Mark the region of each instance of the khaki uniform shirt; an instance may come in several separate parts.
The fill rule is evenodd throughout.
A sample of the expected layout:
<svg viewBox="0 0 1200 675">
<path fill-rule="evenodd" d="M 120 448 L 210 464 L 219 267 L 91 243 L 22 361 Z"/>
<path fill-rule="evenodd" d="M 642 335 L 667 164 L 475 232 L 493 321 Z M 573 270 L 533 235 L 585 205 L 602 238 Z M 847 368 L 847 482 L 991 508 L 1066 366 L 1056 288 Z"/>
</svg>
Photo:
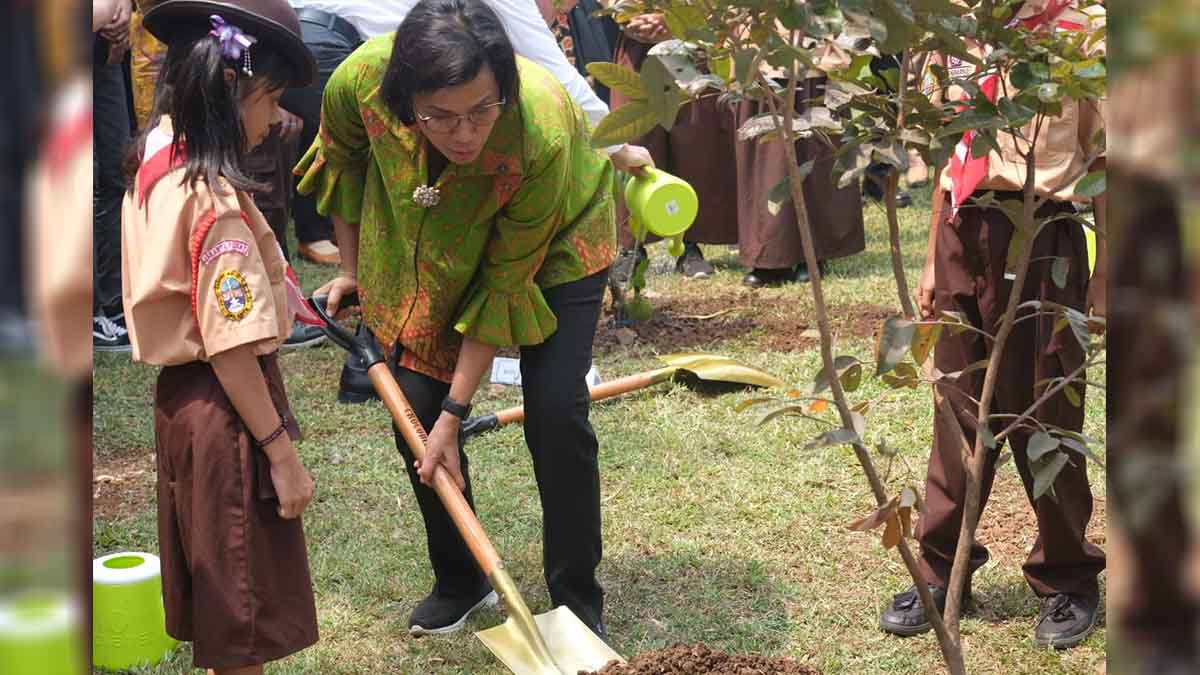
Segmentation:
<svg viewBox="0 0 1200 675">
<path fill-rule="evenodd" d="M 125 197 L 122 222 L 122 278 L 125 315 L 134 360 L 164 366 L 203 360 L 240 345 L 252 344 L 257 356 L 275 352 L 289 334 L 292 318 L 288 311 L 285 280 L 286 264 L 273 232 L 249 196 L 222 182 L 215 191 L 201 180 L 193 188 L 183 183 L 184 169 L 178 161 L 169 162 L 170 149 L 163 148 L 156 154 L 153 143 L 171 139 L 170 122 L 164 118 L 155 134 L 147 142 L 148 149 L 132 192 Z"/>
<path fill-rule="evenodd" d="M 1076 185 L 1088 172 L 1088 160 L 1095 149 L 1096 135 L 1104 126 L 1102 101 L 1063 98 L 1060 117 L 1044 118 L 1035 148 L 1034 190 L 1040 196 L 1062 201 L 1087 201 L 1074 195 Z M 1018 150 L 1028 150 L 1028 138 L 1033 138 L 1034 122 L 1021 131 L 1026 139 L 1018 139 L 1001 129 L 996 135 L 999 152 L 993 149 L 988 156 L 988 173 L 976 190 L 1021 191 L 1025 183 L 1026 163 Z M 951 56 L 942 61 L 952 77 L 969 77 L 974 71 L 974 65 Z M 1091 24 L 1083 30 L 1093 30 L 1104 25 L 1105 18 L 1103 13 L 1075 14 Z M 953 187 L 947 171 L 941 173 L 941 187 L 949 192 Z M 963 95 L 959 88 L 951 87 L 947 94 L 950 100 L 957 100 Z M 977 56 L 984 58 L 983 50 L 977 47 L 971 50 Z M 997 95 L 1003 95 L 1004 87 L 999 87 Z"/>
</svg>

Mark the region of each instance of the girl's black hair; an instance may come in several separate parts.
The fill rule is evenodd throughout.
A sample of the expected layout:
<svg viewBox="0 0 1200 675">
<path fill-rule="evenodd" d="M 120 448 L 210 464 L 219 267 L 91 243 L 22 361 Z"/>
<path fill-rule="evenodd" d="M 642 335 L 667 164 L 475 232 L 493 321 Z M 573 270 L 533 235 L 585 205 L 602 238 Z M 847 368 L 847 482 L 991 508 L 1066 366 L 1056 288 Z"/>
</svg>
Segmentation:
<svg viewBox="0 0 1200 675">
<path fill-rule="evenodd" d="M 408 14 L 397 30 L 393 49 L 381 88 L 381 93 L 386 106 L 405 124 L 412 125 L 416 121 L 411 100 L 415 94 L 466 84 L 474 79 L 486 63 L 491 68 L 507 107 L 519 103 L 519 81 L 514 50 L 502 22 L 493 10 L 481 0 L 421 0 Z"/>
<path fill-rule="evenodd" d="M 158 126 L 161 116 L 167 115 L 172 122 L 175 143 L 187 149 L 184 180 L 191 188 L 201 179 L 216 190 L 218 176 L 224 178 L 237 190 L 266 191 L 271 187 L 250 177 L 245 170 L 245 132 L 238 106 L 240 100 L 255 90 L 272 91 L 286 87 L 292 74 L 291 64 L 261 41 L 249 48 L 254 76 L 250 77 L 243 72 L 241 59 L 235 62 L 224 59 L 217 38 L 207 35 L 169 45 L 158 77 L 152 110 L 146 126 L 131 143 L 124 165 L 127 189 L 132 192 L 148 134 Z M 232 85 L 225 80 L 227 67 L 238 74 Z"/>
</svg>

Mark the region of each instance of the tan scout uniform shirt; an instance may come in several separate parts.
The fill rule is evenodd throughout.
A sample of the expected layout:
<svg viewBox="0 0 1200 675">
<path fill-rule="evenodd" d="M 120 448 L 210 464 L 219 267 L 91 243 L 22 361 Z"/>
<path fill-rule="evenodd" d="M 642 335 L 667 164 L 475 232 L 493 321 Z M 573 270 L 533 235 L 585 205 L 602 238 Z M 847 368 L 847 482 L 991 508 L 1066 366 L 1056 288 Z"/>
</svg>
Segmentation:
<svg viewBox="0 0 1200 675">
<path fill-rule="evenodd" d="M 184 169 L 177 160 L 170 161 L 171 124 L 165 118 L 147 140 L 147 151 L 132 192 L 124 200 L 122 224 L 122 276 L 125 317 L 135 361 L 166 366 L 202 360 L 235 347 L 252 343 L 257 356 L 275 352 L 289 333 L 291 325 L 285 290 L 286 263 L 273 232 L 249 196 L 233 189 L 225 182 L 215 191 L 199 180 L 194 189 L 182 183 Z"/>
<path fill-rule="evenodd" d="M 1076 185 L 1088 172 L 1088 160 L 1095 148 L 1095 136 L 1104 126 L 1102 101 L 1063 98 L 1061 117 L 1045 118 L 1035 147 L 1035 168 L 1034 187 L 1037 195 L 1061 201 L 1082 201 L 1074 194 Z M 1000 152 L 993 149 L 988 157 L 988 173 L 975 190 L 1018 191 L 1023 189 L 1027 165 L 1017 149 L 1027 150 L 1029 141 L 1017 138 L 1001 130 L 996 136 Z M 951 56 L 945 59 L 944 63 L 952 77 L 969 77 L 974 71 L 974 65 Z M 1084 30 L 1096 30 L 1104 25 L 1105 17 L 1101 12 L 1091 12 L 1087 15 L 1077 12 L 1074 18 L 1089 21 Z M 949 192 L 954 188 L 947 171 L 941 173 L 941 188 Z M 947 94 L 950 100 L 957 100 L 963 95 L 959 88 L 951 87 Z M 1022 131 L 1025 138 L 1032 138 L 1034 126 L 1033 122 Z M 982 49 L 975 47 L 971 52 L 981 58 L 985 56 Z M 997 89 L 998 95 L 1003 95 L 1004 86 Z"/>
</svg>

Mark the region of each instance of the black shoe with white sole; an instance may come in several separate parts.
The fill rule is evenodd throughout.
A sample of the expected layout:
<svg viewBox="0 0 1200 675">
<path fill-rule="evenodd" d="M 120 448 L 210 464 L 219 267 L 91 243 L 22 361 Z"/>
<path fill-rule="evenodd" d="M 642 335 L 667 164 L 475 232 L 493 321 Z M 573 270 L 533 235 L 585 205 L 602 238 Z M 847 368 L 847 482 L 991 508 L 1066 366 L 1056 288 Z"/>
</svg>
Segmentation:
<svg viewBox="0 0 1200 675">
<path fill-rule="evenodd" d="M 131 352 L 131 346 L 123 313 L 111 317 L 101 314 L 93 317 L 93 351 L 110 352 Z"/>
<path fill-rule="evenodd" d="M 1038 646 L 1065 649 L 1076 646 L 1082 642 L 1094 631 L 1097 620 L 1099 600 L 1098 596 L 1089 596 L 1063 593 L 1052 595 L 1043 599 L 1035 634 L 1035 640 Z"/>
<path fill-rule="evenodd" d="M 304 323 L 299 321 L 295 321 L 291 332 L 283 345 L 282 349 L 291 349 L 312 346 L 320 343 L 325 340 L 326 336 L 323 330 L 319 327 Z"/>
<path fill-rule="evenodd" d="M 489 584 L 485 584 L 482 594 L 475 593 L 464 596 L 442 595 L 435 591 L 425 598 L 414 610 L 409 620 L 409 633 L 415 636 L 450 634 L 461 630 L 471 613 L 484 607 L 495 607 L 498 603 L 498 596 Z"/>
</svg>

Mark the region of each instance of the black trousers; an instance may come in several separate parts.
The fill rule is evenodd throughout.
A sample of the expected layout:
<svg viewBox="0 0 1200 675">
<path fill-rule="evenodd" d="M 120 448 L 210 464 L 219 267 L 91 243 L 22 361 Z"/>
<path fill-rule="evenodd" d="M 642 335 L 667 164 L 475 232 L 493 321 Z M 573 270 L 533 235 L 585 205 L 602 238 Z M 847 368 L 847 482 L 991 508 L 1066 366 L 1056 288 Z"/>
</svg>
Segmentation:
<svg viewBox="0 0 1200 675">
<path fill-rule="evenodd" d="M 298 142 L 301 155 L 311 146 L 319 131 L 323 91 L 334 70 L 362 43 L 351 24 L 328 13 L 305 9 L 299 12 L 303 40 L 313 53 L 318 65 L 318 76 L 309 87 L 287 89 L 281 100 L 281 107 L 303 119 L 305 123 Z M 316 212 L 316 195 L 301 195 L 293 189 L 300 177 L 294 177 L 293 182 L 292 218 L 295 224 L 297 239 L 302 243 L 332 239 L 333 229 L 330 219 Z"/>
<path fill-rule="evenodd" d="M 524 433 L 530 450 L 543 509 L 544 574 L 554 606 L 565 605 L 590 627 L 602 619 L 603 591 L 594 575 L 602 557 L 598 443 L 588 418 L 590 399 L 585 378 L 591 364 L 593 340 L 608 275 L 606 270 L 583 279 L 545 290 L 545 297 L 559 324 L 557 332 L 541 345 L 520 349 L 525 412 Z M 398 433 L 396 439 L 425 523 L 429 554 L 435 577 L 435 592 L 452 596 L 477 592 L 486 581 L 433 489 L 419 483 L 411 452 Z M 430 429 L 440 414 L 440 405 L 450 385 L 401 367 L 396 378 L 425 429 Z M 462 470 L 467 486 L 464 494 L 474 510 L 467 453 L 460 450 Z"/>
<path fill-rule="evenodd" d="M 107 65 L 99 53 L 107 54 L 107 42 L 97 36 L 96 42 L 104 45 L 104 49 L 96 49 L 96 56 L 93 60 L 94 151 L 93 158 L 93 236 L 94 274 L 93 314 L 117 315 L 122 311 L 121 254 L 120 223 L 121 219 L 121 206 L 125 190 L 121 166 L 130 138 L 131 120 L 126 83 L 122 64 Z"/>
</svg>

